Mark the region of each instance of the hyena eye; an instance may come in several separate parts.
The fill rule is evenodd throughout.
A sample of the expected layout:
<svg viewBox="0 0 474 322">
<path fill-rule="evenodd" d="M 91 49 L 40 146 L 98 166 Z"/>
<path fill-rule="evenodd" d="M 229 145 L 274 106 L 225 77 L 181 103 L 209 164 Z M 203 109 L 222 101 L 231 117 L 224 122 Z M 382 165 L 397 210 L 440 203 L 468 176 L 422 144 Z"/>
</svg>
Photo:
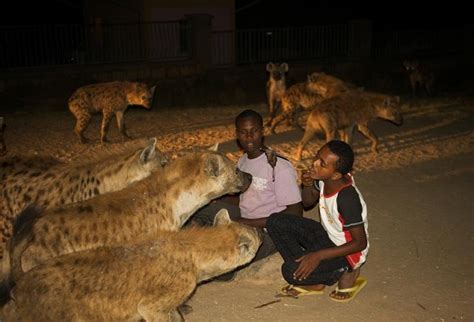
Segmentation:
<svg viewBox="0 0 474 322">
<path fill-rule="evenodd" d="M 147 98 L 148 97 L 144 95 L 140 98 L 142 98 L 142 100 L 146 100 Z"/>
</svg>

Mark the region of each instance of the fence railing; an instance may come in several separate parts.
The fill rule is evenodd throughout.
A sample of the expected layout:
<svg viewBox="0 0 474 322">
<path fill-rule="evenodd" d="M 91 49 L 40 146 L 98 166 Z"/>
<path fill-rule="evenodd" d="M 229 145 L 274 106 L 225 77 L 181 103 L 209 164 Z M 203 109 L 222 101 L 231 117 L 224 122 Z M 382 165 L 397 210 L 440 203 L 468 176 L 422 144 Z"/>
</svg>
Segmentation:
<svg viewBox="0 0 474 322">
<path fill-rule="evenodd" d="M 56 65 L 108 63 L 143 61 L 178 60 L 189 57 L 189 40 L 187 36 L 187 24 L 183 21 L 173 21 L 136 24 L 114 24 L 78 25 L 50 25 L 36 26 L 0 27 L 0 67 L 31 67 Z"/>
<path fill-rule="evenodd" d="M 155 22 L 135 24 L 54 25 L 17 27 L 0 27 L 0 68 L 29 67 L 76 64 L 115 63 L 145 61 L 151 62 L 176 61 L 192 58 L 192 33 L 186 19 L 181 21 Z M 231 31 L 213 31 L 208 35 L 211 39 L 209 48 L 212 66 L 225 66 L 273 61 L 284 61 L 347 58 L 355 52 L 349 47 L 357 45 L 357 38 L 354 42 L 354 36 L 361 37 L 359 33 L 351 29 L 351 24 L 340 24 L 323 26 L 250 29 Z M 361 35 L 368 42 L 368 57 L 391 57 L 422 53 L 442 54 L 461 51 L 467 43 L 465 37 L 470 33 L 462 29 L 396 31 L 390 32 L 372 32 L 367 28 L 369 35 Z"/>
</svg>

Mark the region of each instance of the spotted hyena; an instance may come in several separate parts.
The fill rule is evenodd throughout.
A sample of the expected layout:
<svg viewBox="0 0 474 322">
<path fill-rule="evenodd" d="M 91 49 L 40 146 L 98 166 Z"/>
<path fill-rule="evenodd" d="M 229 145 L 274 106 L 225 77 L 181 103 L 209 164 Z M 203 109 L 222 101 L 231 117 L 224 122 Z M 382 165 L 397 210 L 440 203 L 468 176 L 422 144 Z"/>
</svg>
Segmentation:
<svg viewBox="0 0 474 322">
<path fill-rule="evenodd" d="M 109 246 L 154 237 L 164 230 L 176 231 L 185 223 L 194 212 L 212 200 L 225 194 L 241 192 L 249 187 L 252 176 L 237 169 L 235 164 L 220 152 L 208 150 L 209 151 L 190 153 L 169 163 L 159 174 L 150 176 L 122 190 L 98 196 L 92 199 L 47 211 L 38 216 L 30 215 L 20 216 L 15 225 L 15 232 L 10 242 L 9 252 L 5 252 L 3 263 L 3 277 L 9 276 L 10 258 L 14 276 L 18 276 L 50 258 L 69 253 L 105 246 Z"/>
<path fill-rule="evenodd" d="M 289 68 L 287 63 L 275 64 L 270 62 L 266 65 L 266 69 L 269 73 L 269 78 L 267 82 L 266 89 L 269 111 L 270 118 L 267 122 L 267 126 L 271 124 L 278 108 L 281 104 L 281 99 L 282 95 L 286 92 L 286 74 Z"/>
<path fill-rule="evenodd" d="M 270 127 L 270 132 L 275 134 L 275 129 L 278 124 L 285 119 L 290 121 L 293 125 L 299 126 L 298 121 L 298 117 L 300 109 L 309 110 L 313 108 L 322 101 L 329 98 L 356 88 L 355 86 L 331 75 L 316 72 L 308 75 L 306 82 L 297 83 L 289 88 L 281 98 L 281 114 L 274 118 Z"/>
<path fill-rule="evenodd" d="M 167 162 L 167 158 L 156 147 L 156 139 L 152 139 L 144 146 L 132 152 L 110 155 L 103 159 L 98 159 L 91 162 L 64 164 L 52 158 L 44 157 L 23 158 L 15 156 L 0 161 L 0 175 L 2 183 L 0 187 L 0 242 L 1 257 L 6 242 L 12 234 L 12 226 L 16 216 L 31 203 L 40 208 L 49 209 L 58 206 L 86 200 L 100 194 L 122 189 L 134 182 L 149 176 L 155 170 L 163 167 Z"/>
<path fill-rule="evenodd" d="M 423 88 L 425 89 L 427 94 L 431 97 L 434 93 L 434 88 L 435 78 L 434 73 L 428 70 L 426 66 L 420 64 L 418 60 L 404 60 L 403 65 L 407 71 L 412 91 L 413 98 L 414 96 L 415 98 L 418 92 L 418 89 Z"/>
<path fill-rule="evenodd" d="M 83 144 L 87 141 L 84 135 L 84 132 L 93 114 L 100 113 L 103 115 L 100 135 L 101 142 L 105 142 L 108 128 L 110 121 L 115 114 L 118 127 L 121 133 L 125 138 L 129 138 L 125 126 L 123 119 L 125 111 L 129 105 L 141 105 L 148 109 L 151 108 L 151 105 L 155 87 L 150 88 L 145 84 L 137 82 L 117 81 L 114 82 L 102 83 L 90 85 L 78 88 L 68 100 L 69 109 L 76 118 L 75 132 Z"/>
<path fill-rule="evenodd" d="M 3 116 L 0 116 L 0 156 L 5 155 L 7 152 L 6 144 L 5 143 L 4 134 L 6 126 L 5 121 Z"/>
<path fill-rule="evenodd" d="M 402 115 L 400 105 L 400 100 L 398 96 L 392 96 L 371 92 L 361 92 L 357 90 L 336 96 L 321 103 L 319 106 L 312 110 L 308 118 L 304 135 L 297 148 L 294 158 L 299 161 L 305 145 L 306 145 L 316 132 L 321 131 L 325 133 L 326 141 L 327 142 L 335 138 L 337 131 L 344 142 L 350 143 L 353 129 L 357 125 L 358 130 L 372 142 L 372 151 L 377 153 L 377 138 L 368 128 L 369 121 L 378 118 L 388 120 L 398 125 L 402 124 Z"/>
<path fill-rule="evenodd" d="M 198 283 L 230 271 L 251 261 L 255 255 L 261 242 L 260 236 L 255 228 L 231 221 L 226 210 L 222 209 L 216 216 L 213 227 L 188 229 L 175 232 L 162 232 L 160 236 L 146 242 L 111 248 L 103 248 L 66 255 L 48 261 L 25 274 L 11 292 L 13 300 L 6 304 L 3 310 L 6 321 L 177 321 L 184 320 L 177 308 L 190 297 Z"/>
</svg>

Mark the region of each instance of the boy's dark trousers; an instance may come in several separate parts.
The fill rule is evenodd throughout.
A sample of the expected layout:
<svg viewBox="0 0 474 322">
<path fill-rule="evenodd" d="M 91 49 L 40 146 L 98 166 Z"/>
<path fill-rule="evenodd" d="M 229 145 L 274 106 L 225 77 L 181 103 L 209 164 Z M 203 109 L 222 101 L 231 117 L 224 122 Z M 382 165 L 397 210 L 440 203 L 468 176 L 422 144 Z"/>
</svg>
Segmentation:
<svg viewBox="0 0 474 322">
<path fill-rule="evenodd" d="M 344 256 L 322 261 L 316 269 L 304 280 L 294 280 L 293 275 L 299 265 L 295 260 L 308 253 L 336 246 L 329 238 L 328 234 L 319 222 L 306 218 L 293 215 L 283 214 L 274 214 L 267 219 L 267 230 L 274 243 L 284 260 L 282 267 L 282 275 L 289 284 L 298 285 L 310 285 L 319 284 L 332 285 L 338 281 L 343 272 L 349 270 L 349 265 Z"/>
</svg>

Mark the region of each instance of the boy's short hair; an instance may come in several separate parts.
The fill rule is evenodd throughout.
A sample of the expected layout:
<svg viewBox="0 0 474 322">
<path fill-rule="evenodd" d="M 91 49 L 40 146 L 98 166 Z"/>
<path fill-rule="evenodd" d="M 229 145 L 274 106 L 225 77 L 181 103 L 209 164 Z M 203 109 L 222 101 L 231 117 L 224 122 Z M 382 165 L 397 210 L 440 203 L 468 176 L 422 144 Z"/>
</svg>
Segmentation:
<svg viewBox="0 0 474 322">
<path fill-rule="evenodd" d="M 243 119 L 248 118 L 253 118 L 257 120 L 258 124 L 262 127 L 263 127 L 263 119 L 262 117 L 259 113 L 255 111 L 250 109 L 247 109 L 243 111 L 236 117 L 235 122 L 235 126 L 238 127 L 238 123 Z"/>
<path fill-rule="evenodd" d="M 325 144 L 331 151 L 333 153 L 338 156 L 338 160 L 336 161 L 335 168 L 338 172 L 344 175 L 351 171 L 353 166 L 354 158 L 354 154 L 352 149 L 349 144 L 339 140 L 333 140 Z"/>
</svg>

